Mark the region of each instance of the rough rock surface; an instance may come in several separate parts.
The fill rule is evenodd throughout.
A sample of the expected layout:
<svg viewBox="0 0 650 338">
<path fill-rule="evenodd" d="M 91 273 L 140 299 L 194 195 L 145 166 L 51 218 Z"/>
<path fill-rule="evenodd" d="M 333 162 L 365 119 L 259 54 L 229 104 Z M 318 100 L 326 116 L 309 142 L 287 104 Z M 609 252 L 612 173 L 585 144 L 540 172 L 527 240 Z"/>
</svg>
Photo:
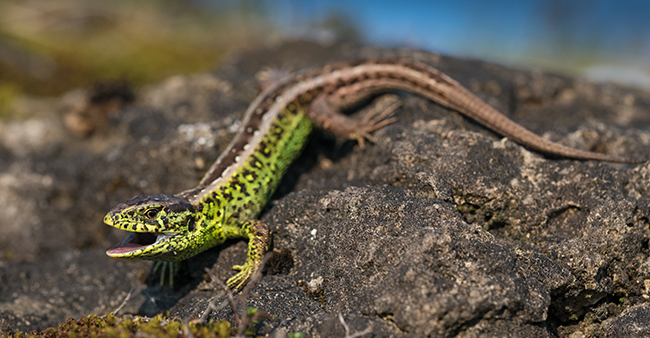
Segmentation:
<svg viewBox="0 0 650 338">
<path fill-rule="evenodd" d="M 453 111 L 413 95 L 398 92 L 402 105 L 397 112 L 400 121 L 375 133 L 376 143 L 362 149 L 353 142 L 344 142 L 316 131 L 262 216 L 274 231 L 275 264 L 261 281 L 248 303 L 273 316 L 258 325 L 258 333 L 283 338 L 289 332 L 302 331 L 313 337 L 344 336 L 339 313 L 353 333 L 371 327 L 374 337 L 476 336 L 545 337 L 563 336 L 588 337 L 647 336 L 649 332 L 650 263 L 649 164 L 624 165 L 543 157 L 497 135 Z M 233 241 L 188 260 L 174 290 L 159 289 L 154 277 L 143 283 L 151 263 L 112 260 L 101 253 L 126 235 L 101 224 L 103 214 L 120 201 L 142 193 L 175 193 L 193 186 L 234 135 L 246 106 L 257 94 L 255 74 L 265 66 L 300 68 L 337 60 L 377 56 L 408 56 L 430 64 L 449 74 L 496 108 L 546 138 L 574 147 L 633 157 L 650 158 L 650 94 L 609 85 L 599 85 L 532 71 L 514 70 L 477 61 L 463 61 L 420 52 L 381 50 L 342 44 L 328 47 L 299 42 L 239 55 L 213 73 L 176 77 L 142 91 L 135 104 L 111 115 L 106 125 L 84 140 L 71 135 L 61 122 L 70 97 L 56 101 L 26 121 L 0 121 L 0 255 L 0 317 L 13 329 L 36 330 L 91 313 L 104 314 L 116 309 L 132 287 L 135 291 L 121 313 L 151 314 L 165 310 L 182 319 L 199 317 L 219 288 L 205 279 L 205 267 L 223 279 L 231 275 L 230 267 L 244 260 L 246 243 Z M 231 308 L 224 308 L 211 317 L 232 319 Z"/>
</svg>

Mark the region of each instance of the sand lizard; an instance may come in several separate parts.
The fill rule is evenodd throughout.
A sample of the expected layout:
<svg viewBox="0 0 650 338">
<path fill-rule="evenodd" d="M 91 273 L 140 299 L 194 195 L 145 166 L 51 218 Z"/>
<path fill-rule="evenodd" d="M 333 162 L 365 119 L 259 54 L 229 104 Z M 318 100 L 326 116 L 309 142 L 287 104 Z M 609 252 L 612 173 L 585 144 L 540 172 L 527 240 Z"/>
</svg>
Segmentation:
<svg viewBox="0 0 650 338">
<path fill-rule="evenodd" d="M 238 273 L 227 281 L 228 287 L 241 290 L 258 267 L 265 252 L 269 249 L 270 235 L 267 225 L 256 218 L 274 191 L 288 167 L 300 153 L 313 127 L 319 127 L 350 139 L 364 140 L 375 130 L 393 121 L 385 113 L 358 121 L 339 113 L 340 108 L 350 106 L 382 92 L 401 90 L 411 92 L 458 111 L 494 131 L 538 152 L 568 158 L 629 163 L 636 163 L 641 161 L 610 155 L 579 150 L 548 141 L 519 125 L 494 109 L 450 77 L 427 65 L 406 59 L 374 59 L 348 63 L 335 63 L 286 77 L 263 91 L 249 106 L 238 133 L 195 188 L 173 195 L 160 194 L 136 196 L 116 206 L 104 218 L 105 224 L 134 233 L 128 238 L 106 252 L 109 256 L 117 258 L 135 258 L 171 262 L 178 262 L 222 243 L 227 239 L 241 237 L 249 239 L 247 261 L 243 265 L 233 267 Z"/>
</svg>

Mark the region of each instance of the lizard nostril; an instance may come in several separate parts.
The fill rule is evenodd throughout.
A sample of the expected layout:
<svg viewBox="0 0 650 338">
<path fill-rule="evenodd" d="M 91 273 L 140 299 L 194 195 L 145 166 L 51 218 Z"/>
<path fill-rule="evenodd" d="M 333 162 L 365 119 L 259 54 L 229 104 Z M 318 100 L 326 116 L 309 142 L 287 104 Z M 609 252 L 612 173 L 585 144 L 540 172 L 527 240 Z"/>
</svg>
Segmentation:
<svg viewBox="0 0 650 338">
<path fill-rule="evenodd" d="M 110 215 L 108 213 L 104 218 L 104 223 L 108 224 L 110 224 L 108 225 L 113 224 L 113 221 Z"/>
</svg>

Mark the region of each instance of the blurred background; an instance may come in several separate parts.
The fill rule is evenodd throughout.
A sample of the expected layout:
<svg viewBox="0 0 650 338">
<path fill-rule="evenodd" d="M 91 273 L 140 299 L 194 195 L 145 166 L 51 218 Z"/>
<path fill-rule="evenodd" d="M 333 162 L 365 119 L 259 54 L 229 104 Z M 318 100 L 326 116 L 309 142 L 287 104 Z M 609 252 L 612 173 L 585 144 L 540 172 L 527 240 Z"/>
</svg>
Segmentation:
<svg viewBox="0 0 650 338">
<path fill-rule="evenodd" d="M 344 39 L 381 46 L 418 48 L 455 56 L 475 58 L 522 68 L 535 68 L 597 81 L 611 81 L 646 89 L 650 88 L 650 0 L 493 0 L 417 1 L 347 0 L 142 0 L 138 1 L 122 0 L 0 0 L 0 117 L 12 117 L 6 107 L 20 96 L 55 96 L 75 88 L 88 86 L 98 81 L 124 79 L 135 88 L 160 80 L 173 74 L 207 71 L 215 67 L 231 52 L 261 45 L 275 44 L 288 39 L 310 39 L 326 43 Z"/>
</svg>

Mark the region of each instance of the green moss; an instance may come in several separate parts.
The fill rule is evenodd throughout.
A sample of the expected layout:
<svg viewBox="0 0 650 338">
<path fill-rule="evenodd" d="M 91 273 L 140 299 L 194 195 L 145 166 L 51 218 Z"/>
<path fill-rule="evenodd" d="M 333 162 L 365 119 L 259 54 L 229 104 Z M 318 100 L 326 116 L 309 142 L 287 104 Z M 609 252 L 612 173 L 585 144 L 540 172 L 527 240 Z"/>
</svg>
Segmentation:
<svg viewBox="0 0 650 338">
<path fill-rule="evenodd" d="M 187 329 L 195 337 L 213 337 L 218 338 L 229 337 L 234 333 L 229 322 L 223 320 L 216 322 L 212 320 L 204 324 L 197 324 L 193 323 L 187 324 L 172 320 L 161 314 L 151 318 L 142 317 L 126 318 L 121 319 L 111 314 L 103 317 L 92 315 L 78 319 L 69 318 L 65 323 L 60 324 L 56 327 L 48 328 L 40 332 L 33 331 L 29 334 L 18 331 L 14 334 L 14 338 L 41 337 L 98 337 L 102 338 L 143 336 L 152 337 L 187 337 Z"/>
</svg>

